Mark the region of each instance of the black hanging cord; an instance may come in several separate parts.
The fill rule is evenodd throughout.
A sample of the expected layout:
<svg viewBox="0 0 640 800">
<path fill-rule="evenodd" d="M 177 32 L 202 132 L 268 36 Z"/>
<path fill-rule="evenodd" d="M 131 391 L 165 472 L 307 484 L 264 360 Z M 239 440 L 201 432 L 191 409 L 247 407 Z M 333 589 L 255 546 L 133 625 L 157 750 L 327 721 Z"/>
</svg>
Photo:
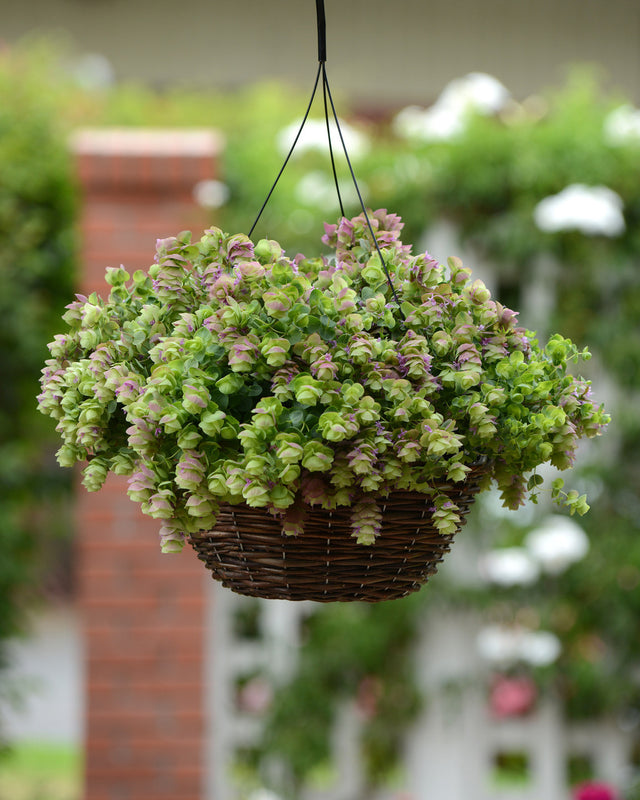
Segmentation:
<svg viewBox="0 0 640 800">
<path fill-rule="evenodd" d="M 250 238 L 269 201 L 285 169 L 296 146 L 310 112 L 316 92 L 323 65 L 321 61 L 318 67 L 312 92 L 307 108 L 292 145 L 278 174 L 258 214 L 249 232 Z"/>
<path fill-rule="evenodd" d="M 322 63 L 323 86 L 328 96 L 337 129 L 341 142 L 345 158 L 360 204 L 368 228 L 374 245 L 381 262 L 388 284 L 391 289 L 394 298 L 399 306 L 401 305 L 400 301 L 393 283 L 384 258 L 378 243 L 368 214 L 363 200 L 346 146 L 333 100 L 327 77 L 325 65 Z"/>
<path fill-rule="evenodd" d="M 316 0 L 317 27 L 318 39 L 318 67 L 310 99 L 307 108 L 292 145 L 278 174 L 249 232 L 250 238 L 288 163 L 295 148 L 308 118 L 316 93 L 319 80 L 322 74 L 322 82 L 325 119 L 330 157 L 334 180 L 342 217 L 345 215 L 337 174 L 331 137 L 330 118 L 327 102 L 328 98 L 334 120 L 348 167 L 372 241 L 380 259 L 389 287 L 403 317 L 405 317 L 400 307 L 401 304 L 376 237 L 360 191 L 347 149 L 332 96 L 326 71 L 326 22 L 324 4 L 324 0 Z"/>
<path fill-rule="evenodd" d="M 321 62 L 323 81 L 323 96 L 325 121 L 327 134 L 328 146 L 334 182 L 340 208 L 341 216 L 346 217 L 339 185 L 332 143 L 330 121 L 328 110 L 327 100 L 328 84 L 326 78 L 325 62 Z M 339 138 L 342 138 L 341 133 Z M 338 131 L 340 132 L 339 126 Z"/>
<path fill-rule="evenodd" d="M 324 4 L 324 0 L 316 0 L 317 25 L 318 39 L 318 61 L 323 64 L 327 59 L 326 42 L 326 22 Z"/>
</svg>

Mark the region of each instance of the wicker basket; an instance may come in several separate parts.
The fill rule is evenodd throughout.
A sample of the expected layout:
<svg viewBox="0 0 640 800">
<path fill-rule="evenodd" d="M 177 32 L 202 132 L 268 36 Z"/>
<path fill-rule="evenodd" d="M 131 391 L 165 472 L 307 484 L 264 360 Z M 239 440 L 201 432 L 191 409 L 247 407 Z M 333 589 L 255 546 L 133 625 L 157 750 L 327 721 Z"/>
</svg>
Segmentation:
<svg viewBox="0 0 640 800">
<path fill-rule="evenodd" d="M 420 493 L 398 492 L 381 501 L 383 516 L 382 531 L 372 546 L 360 545 L 351 534 L 349 506 L 330 511 L 310 509 L 305 520 L 305 531 L 297 537 L 282 535 L 280 521 L 263 510 L 240 505 L 223 507 L 214 530 L 192 535 L 189 541 L 214 578 L 239 594 L 271 599 L 310 600 L 323 602 L 356 600 L 374 602 L 402 597 L 419 589 L 437 569 L 439 563 L 450 548 L 453 535 L 442 536 L 432 524 L 430 498 Z M 470 508 L 484 470 L 476 467 L 464 484 L 446 485 L 447 492 L 458 506 L 464 519 Z"/>
</svg>

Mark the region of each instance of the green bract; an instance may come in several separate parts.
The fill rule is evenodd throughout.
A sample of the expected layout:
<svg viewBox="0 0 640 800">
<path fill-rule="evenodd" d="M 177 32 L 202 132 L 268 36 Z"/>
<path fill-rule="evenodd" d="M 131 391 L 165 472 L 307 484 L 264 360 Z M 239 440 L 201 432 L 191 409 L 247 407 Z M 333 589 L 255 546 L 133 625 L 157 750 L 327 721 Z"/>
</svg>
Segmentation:
<svg viewBox="0 0 640 800">
<path fill-rule="evenodd" d="M 304 507 L 351 505 L 354 535 L 364 544 L 373 543 L 381 525 L 378 500 L 397 488 L 431 496 L 435 523 L 443 534 L 453 533 L 459 523 L 458 509 L 447 495 L 447 484 L 463 481 L 473 464 L 486 464 L 485 489 L 496 481 L 506 506 L 516 509 L 541 483 L 527 475 L 547 461 L 561 470 L 572 465 L 578 439 L 598 434 L 609 418 L 590 398 L 589 383 L 567 373 L 567 365 L 583 356 L 569 340 L 555 335 L 543 349 L 531 333 L 516 326 L 516 314 L 491 299 L 488 289 L 454 258 L 445 269 L 427 254 L 414 255 L 400 242 L 401 219 L 383 210 L 371 214 L 371 223 L 397 295 L 391 292 L 363 215 L 327 227 L 323 242 L 333 250 L 329 257 L 289 259 L 277 243 L 264 240 L 255 245 L 246 237 L 211 229 L 195 244 L 188 233 L 158 242 L 156 261 L 147 274 L 108 270 L 109 299 L 79 297 L 64 316 L 69 331 L 55 339 L 43 374 L 39 410 L 55 418 L 64 443 L 58 455 L 62 465 L 88 460 L 83 479 L 88 490 L 98 490 L 109 471 L 130 475 L 130 495 L 148 514 L 161 519 L 163 550 L 178 550 L 188 534 L 213 527 L 219 503 L 245 503 L 281 516 L 286 534 L 304 533 Z M 586 511 L 586 499 L 564 494 L 556 482 L 552 494 L 573 511 Z"/>
</svg>

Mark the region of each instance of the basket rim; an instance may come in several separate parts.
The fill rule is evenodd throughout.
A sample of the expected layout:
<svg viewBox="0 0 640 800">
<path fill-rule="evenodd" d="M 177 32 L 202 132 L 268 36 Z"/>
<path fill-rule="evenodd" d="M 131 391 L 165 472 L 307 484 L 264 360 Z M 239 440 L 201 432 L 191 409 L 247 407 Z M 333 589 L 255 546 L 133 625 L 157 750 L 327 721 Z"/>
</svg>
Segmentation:
<svg viewBox="0 0 640 800">
<path fill-rule="evenodd" d="M 422 514 L 429 509 L 428 502 L 433 494 L 448 488 L 462 494 L 470 494 L 470 501 L 478 493 L 480 480 L 490 471 L 492 464 L 487 460 L 475 462 L 463 481 L 457 482 L 444 479 L 434 482 L 429 492 L 399 489 L 382 495 L 370 493 L 377 501 L 383 513 L 387 513 L 387 507 L 409 503 L 419 504 Z M 274 513 L 265 507 L 250 506 L 245 502 L 238 503 L 221 503 L 219 507 L 219 515 L 249 514 L 257 519 L 262 519 L 271 527 L 283 518 L 285 511 Z M 327 509 L 318 504 L 312 505 L 300 503 L 306 513 L 306 518 L 327 517 L 337 521 L 341 518 L 348 517 L 355 501 L 348 504 L 338 506 L 332 509 Z M 186 538 L 193 544 L 197 541 L 213 537 L 229 535 L 218 531 L 220 516 L 216 524 L 213 528 L 192 533 Z M 304 530 L 298 535 L 286 534 L 281 530 L 282 538 L 290 540 L 298 540 L 306 534 Z M 373 548 L 379 539 L 377 536 L 373 544 L 361 546 L 365 548 Z M 467 508 L 462 515 L 469 513 Z M 366 492 L 360 496 L 366 496 Z"/>
</svg>

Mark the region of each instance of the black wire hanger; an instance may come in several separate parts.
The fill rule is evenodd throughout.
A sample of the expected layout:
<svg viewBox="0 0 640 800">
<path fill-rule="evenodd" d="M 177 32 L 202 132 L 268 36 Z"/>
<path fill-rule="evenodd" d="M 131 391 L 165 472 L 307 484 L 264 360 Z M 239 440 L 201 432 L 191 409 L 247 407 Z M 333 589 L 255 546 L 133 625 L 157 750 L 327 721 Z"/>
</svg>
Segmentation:
<svg viewBox="0 0 640 800">
<path fill-rule="evenodd" d="M 386 263 L 379 246 L 359 188 L 353 167 L 347 149 L 331 92 L 326 70 L 327 51 L 326 42 L 326 22 L 324 0 L 316 0 L 317 27 L 318 39 L 318 68 L 316 73 L 311 96 L 304 115 L 293 142 L 273 184 L 249 232 L 250 238 L 269 201 L 295 149 L 308 118 L 317 90 L 321 77 L 323 95 L 325 124 L 326 124 L 328 146 L 334 181 L 342 218 L 345 214 L 337 174 L 331 134 L 330 116 L 332 116 L 337 130 L 344 155 L 363 214 L 374 245 L 380 259 L 388 283 L 396 302 L 400 307 L 400 301 L 390 276 Z"/>
</svg>

